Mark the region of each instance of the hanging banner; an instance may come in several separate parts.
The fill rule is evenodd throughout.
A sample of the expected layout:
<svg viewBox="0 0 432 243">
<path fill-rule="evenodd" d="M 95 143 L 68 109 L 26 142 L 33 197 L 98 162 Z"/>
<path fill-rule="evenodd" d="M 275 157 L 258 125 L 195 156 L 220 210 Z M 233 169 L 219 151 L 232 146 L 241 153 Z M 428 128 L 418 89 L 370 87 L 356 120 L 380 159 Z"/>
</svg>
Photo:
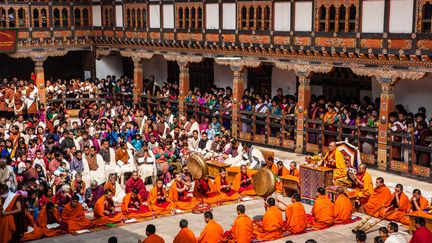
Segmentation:
<svg viewBox="0 0 432 243">
<path fill-rule="evenodd" d="M 0 53 L 5 52 L 14 52 L 16 51 L 17 35 L 17 30 L 15 29 L 0 29 Z"/>
</svg>

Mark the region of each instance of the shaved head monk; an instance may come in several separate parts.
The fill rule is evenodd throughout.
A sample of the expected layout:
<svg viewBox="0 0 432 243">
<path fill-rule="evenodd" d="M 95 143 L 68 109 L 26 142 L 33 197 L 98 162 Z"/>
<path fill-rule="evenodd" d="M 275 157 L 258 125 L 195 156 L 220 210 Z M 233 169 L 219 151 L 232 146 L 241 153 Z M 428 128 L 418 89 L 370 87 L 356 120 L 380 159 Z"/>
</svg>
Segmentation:
<svg viewBox="0 0 432 243">
<path fill-rule="evenodd" d="M 269 197 L 266 201 L 267 209 L 262 220 L 261 224 L 254 224 L 254 233 L 256 236 L 257 240 L 267 241 L 274 240 L 278 239 L 282 237 L 282 229 L 284 225 L 284 222 L 282 218 L 282 214 L 278 207 L 275 204 L 275 198 Z"/>
<path fill-rule="evenodd" d="M 372 178 L 368 172 L 367 173 L 367 168 L 366 164 L 361 164 L 358 169 L 358 171 L 355 176 L 355 183 L 354 181 L 355 187 L 355 192 L 354 196 L 355 196 L 357 200 L 359 200 L 360 204 L 362 204 L 366 203 L 370 196 L 372 195 L 373 191 L 373 185 Z"/>
<path fill-rule="evenodd" d="M 114 195 L 110 189 L 106 189 L 103 197 L 99 198 L 95 205 L 94 210 L 94 219 L 93 224 L 97 226 L 103 226 L 103 225 L 119 223 L 123 220 L 124 216 L 121 212 L 116 212 L 114 203 L 113 198 Z"/>
<path fill-rule="evenodd" d="M 160 178 L 156 180 L 156 184 L 155 185 L 151 190 L 148 197 L 147 202 L 148 205 L 152 211 L 158 214 L 165 214 L 170 213 L 175 209 L 175 205 L 171 202 L 169 201 L 168 196 L 165 189 L 164 190 L 163 185 L 162 178 L 161 180 Z"/>
<path fill-rule="evenodd" d="M 151 224 L 148 224 L 146 228 L 146 232 L 147 238 L 146 238 L 141 242 L 144 243 L 165 243 L 164 239 L 158 235 L 156 233 L 156 229 L 155 225 Z"/>
<path fill-rule="evenodd" d="M 210 212 L 205 212 L 204 215 L 204 219 L 206 223 L 206 225 L 199 237 L 198 240 L 199 243 L 207 243 L 220 242 L 223 238 L 223 234 L 224 232 L 222 226 L 216 222 L 213 218 L 213 214 Z"/>
<path fill-rule="evenodd" d="M 196 237 L 192 231 L 188 228 L 188 222 L 186 219 L 182 219 L 179 224 L 179 225 L 181 229 L 174 239 L 173 243 L 196 243 L 198 242 Z"/>
<path fill-rule="evenodd" d="M 84 210 L 82 206 L 79 202 L 79 198 L 77 195 L 73 195 L 70 202 L 64 207 L 61 217 L 62 221 L 68 225 L 68 231 L 71 232 L 75 232 L 79 230 L 86 229 L 91 228 L 89 227 L 93 224 L 90 220 L 86 218 Z"/>
<path fill-rule="evenodd" d="M 333 168 L 333 177 L 335 180 L 343 178 L 347 176 L 346 167 L 346 163 L 344 159 L 343 154 L 338 150 L 335 142 L 330 142 L 328 146 L 329 150 L 326 154 L 323 159 L 324 164 L 326 167 Z"/>
<path fill-rule="evenodd" d="M 423 197 L 421 192 L 418 188 L 413 190 L 413 195 L 410 201 L 410 215 L 421 216 L 429 217 L 427 216 L 429 216 L 427 212 L 424 212 L 424 209 L 427 209 L 429 206 L 429 201 L 424 197 Z M 410 224 L 410 220 L 408 215 L 406 214 L 400 218 L 399 217 L 399 221 L 403 224 L 408 225 Z"/>
<path fill-rule="evenodd" d="M 315 229 L 323 229 L 327 228 L 333 224 L 334 216 L 334 206 L 330 199 L 326 196 L 325 189 L 323 188 L 318 188 L 317 193 L 317 199 L 316 199 L 312 209 L 312 218 L 309 219 L 309 226 Z"/>
<path fill-rule="evenodd" d="M 233 201 L 238 200 L 239 194 L 234 190 L 233 189 L 232 183 L 230 183 L 226 177 L 226 172 L 225 168 L 221 167 L 219 170 L 219 174 L 215 179 L 215 186 L 221 201 Z"/>
<path fill-rule="evenodd" d="M 353 206 L 351 201 L 346 195 L 343 188 L 339 187 L 336 190 L 338 196 L 334 204 L 334 222 L 337 223 L 342 222 L 346 222 L 351 220 L 352 214 L 354 211 Z"/>
<path fill-rule="evenodd" d="M 234 179 L 234 190 L 238 192 L 241 196 L 252 196 L 256 195 L 256 194 L 253 188 L 252 179 L 252 174 L 249 170 L 248 172 L 246 165 L 241 165 L 240 169 L 240 173 L 237 173 Z"/>
<path fill-rule="evenodd" d="M 392 199 L 392 195 L 389 188 L 384 184 L 384 180 L 381 176 L 376 179 L 376 185 L 373 191 L 366 204 L 363 205 L 363 209 L 366 214 L 376 217 L 379 215 L 379 210 L 380 210 L 389 203 Z"/>
<path fill-rule="evenodd" d="M 121 210 L 124 216 L 128 218 L 141 218 L 152 217 L 154 214 L 147 205 L 143 205 L 143 201 L 141 196 L 137 188 L 133 188 L 131 192 L 127 194 L 126 195 L 123 199 L 121 207 Z"/>
<path fill-rule="evenodd" d="M 25 214 L 23 198 L 21 195 L 9 191 L 9 187 L 5 184 L 0 184 L 0 193 L 1 197 L 0 202 L 0 208 L 2 211 L 0 218 L 0 228 L 2 231 L 0 235 L 0 242 L 7 242 L 11 241 L 15 242 L 19 242 L 21 237 L 26 230 L 25 221 L 24 222 Z M 2 161 L 3 165 L 5 163 Z"/>
<path fill-rule="evenodd" d="M 276 165 L 277 170 L 276 171 L 272 171 L 280 178 L 280 177 L 284 177 L 289 175 L 290 174 L 290 170 L 287 169 L 284 165 L 282 161 L 278 161 Z M 283 188 L 282 181 L 279 179 L 278 180 L 276 186 L 277 193 L 278 192 L 283 192 Z M 294 164 L 296 163 L 294 162 L 293 162 Z"/>
<path fill-rule="evenodd" d="M 52 237 L 61 235 L 66 233 L 64 225 L 61 221 L 60 215 L 57 209 L 52 202 L 48 202 L 45 207 L 41 210 L 37 220 L 36 225 L 33 230 L 33 231 L 24 235 L 23 241 L 27 241 L 39 239 L 43 237 Z M 49 225 L 54 225 L 55 223 L 58 227 L 50 228 L 46 227 Z"/>
<path fill-rule="evenodd" d="M 209 205 L 216 204 L 220 203 L 221 201 L 219 197 L 217 192 L 214 189 L 215 187 L 213 182 L 209 179 L 207 175 L 205 177 L 198 180 L 195 180 L 195 184 L 193 193 L 194 197 L 195 197 L 204 203 Z"/>
<path fill-rule="evenodd" d="M 403 185 L 399 184 L 397 184 L 395 188 L 395 190 L 392 196 L 392 200 L 382 209 L 380 210 L 379 214 L 380 218 L 384 218 L 388 220 L 389 221 L 400 221 L 400 217 L 401 218 L 406 215 L 405 214 L 409 212 L 410 210 L 411 203 L 409 199 L 403 191 Z"/>
<path fill-rule="evenodd" d="M 245 213 L 245 206 L 241 204 L 237 206 L 237 216 L 231 229 L 230 230 L 231 235 L 235 242 L 240 243 L 248 243 L 252 241 L 253 239 L 253 228 L 252 221 Z"/>
<path fill-rule="evenodd" d="M 286 230 L 293 234 L 303 232 L 307 227 L 307 218 L 305 210 L 303 204 L 301 203 L 301 199 L 300 194 L 296 193 L 292 195 L 292 204 L 288 205 L 285 210 L 286 219 L 285 226 Z"/>
<path fill-rule="evenodd" d="M 187 195 L 190 188 L 183 180 L 180 174 L 178 173 L 179 174 L 175 174 L 175 178 L 169 190 L 169 196 L 170 200 L 174 203 L 176 208 L 182 210 L 190 210 L 196 207 L 196 206 L 199 202 L 194 198 Z"/>
</svg>

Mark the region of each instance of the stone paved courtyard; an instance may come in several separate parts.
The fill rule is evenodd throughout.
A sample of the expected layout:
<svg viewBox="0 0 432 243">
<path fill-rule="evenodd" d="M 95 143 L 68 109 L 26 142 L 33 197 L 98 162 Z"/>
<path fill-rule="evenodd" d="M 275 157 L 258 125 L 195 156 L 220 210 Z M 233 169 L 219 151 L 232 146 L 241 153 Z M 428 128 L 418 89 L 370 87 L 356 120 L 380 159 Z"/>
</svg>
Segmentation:
<svg viewBox="0 0 432 243">
<path fill-rule="evenodd" d="M 134 243 L 145 238 L 145 228 L 148 223 L 156 224 L 157 234 L 161 235 L 167 242 L 172 242 L 179 229 L 178 223 L 183 218 L 189 220 L 189 227 L 198 237 L 205 224 L 202 214 L 190 214 L 176 215 L 138 223 L 126 225 L 108 230 L 74 236 L 70 234 L 52 238 L 44 239 L 35 242 L 57 242 L 61 243 L 78 242 L 87 242 L 102 243 L 107 242 L 108 237 L 116 236 L 121 243 Z M 309 239 L 314 239 L 318 242 L 322 243 L 333 242 L 355 242 L 355 235 L 351 233 L 351 229 L 360 222 L 357 222 L 352 224 L 335 226 L 325 230 L 319 231 L 315 231 L 300 235 L 289 236 L 273 242 L 284 242 L 287 240 L 291 240 L 296 243 L 302 243 Z M 432 192 L 432 188 L 430 184 L 423 182 L 372 169 L 368 169 L 374 179 L 380 176 L 384 177 L 386 184 L 393 188 L 396 183 L 402 183 L 405 187 L 405 192 L 409 195 L 414 187 L 421 189 L 429 200 Z M 232 204 L 214 208 L 213 213 L 216 221 L 220 223 L 225 231 L 230 228 L 236 216 L 236 204 Z M 252 218 L 261 217 L 264 213 L 264 203 L 262 198 L 242 203 L 246 206 L 246 213 Z M 298 154 L 275 151 L 275 157 L 298 161 L 302 161 L 304 156 Z M 367 242 L 373 242 L 373 238 L 378 235 L 377 229 L 381 226 L 387 225 L 387 221 L 383 221 L 370 231 Z M 402 227 L 402 233 L 408 242 L 411 238 L 406 227 Z M 287 203 L 291 200 L 280 195 L 277 197 Z M 312 206 L 304 205 L 308 214 Z M 355 213 L 364 219 L 365 215 Z"/>
</svg>

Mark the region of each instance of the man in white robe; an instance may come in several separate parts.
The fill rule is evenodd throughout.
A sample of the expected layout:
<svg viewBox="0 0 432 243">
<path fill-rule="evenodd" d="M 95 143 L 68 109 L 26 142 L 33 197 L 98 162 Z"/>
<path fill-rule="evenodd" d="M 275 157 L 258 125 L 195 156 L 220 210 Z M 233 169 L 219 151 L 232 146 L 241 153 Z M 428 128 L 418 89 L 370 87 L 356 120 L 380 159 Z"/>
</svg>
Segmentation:
<svg viewBox="0 0 432 243">
<path fill-rule="evenodd" d="M 155 161 L 155 157 L 152 151 L 148 149 L 147 143 L 144 143 L 141 149 L 135 152 L 134 157 L 137 168 L 137 170 L 141 177 L 144 181 L 149 177 L 152 177 L 152 179 L 157 175 L 157 171 Z"/>
<path fill-rule="evenodd" d="M 105 178 L 108 178 L 108 175 L 113 173 L 117 173 L 117 169 L 116 158 L 114 149 L 110 148 L 109 145 L 109 141 L 107 140 L 103 140 L 101 144 L 101 147 L 97 155 L 97 162 L 98 164 L 102 164 L 104 165 L 105 173 Z"/>
</svg>

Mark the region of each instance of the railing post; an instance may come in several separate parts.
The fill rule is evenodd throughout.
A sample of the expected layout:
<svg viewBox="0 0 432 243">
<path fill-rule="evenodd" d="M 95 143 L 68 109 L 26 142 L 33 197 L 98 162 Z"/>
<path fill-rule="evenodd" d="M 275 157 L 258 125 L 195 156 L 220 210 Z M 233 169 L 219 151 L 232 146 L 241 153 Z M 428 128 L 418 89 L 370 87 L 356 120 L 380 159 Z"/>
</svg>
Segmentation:
<svg viewBox="0 0 432 243">
<path fill-rule="evenodd" d="M 304 140 L 305 133 L 304 130 L 304 121 L 306 117 L 307 112 L 306 112 L 309 106 L 310 98 L 311 94 L 310 85 L 310 73 L 299 73 L 298 79 L 300 84 L 298 87 L 298 97 L 297 110 L 296 135 L 295 142 L 296 140 L 295 148 L 295 152 L 299 153 L 303 152 L 305 147 Z"/>
</svg>

